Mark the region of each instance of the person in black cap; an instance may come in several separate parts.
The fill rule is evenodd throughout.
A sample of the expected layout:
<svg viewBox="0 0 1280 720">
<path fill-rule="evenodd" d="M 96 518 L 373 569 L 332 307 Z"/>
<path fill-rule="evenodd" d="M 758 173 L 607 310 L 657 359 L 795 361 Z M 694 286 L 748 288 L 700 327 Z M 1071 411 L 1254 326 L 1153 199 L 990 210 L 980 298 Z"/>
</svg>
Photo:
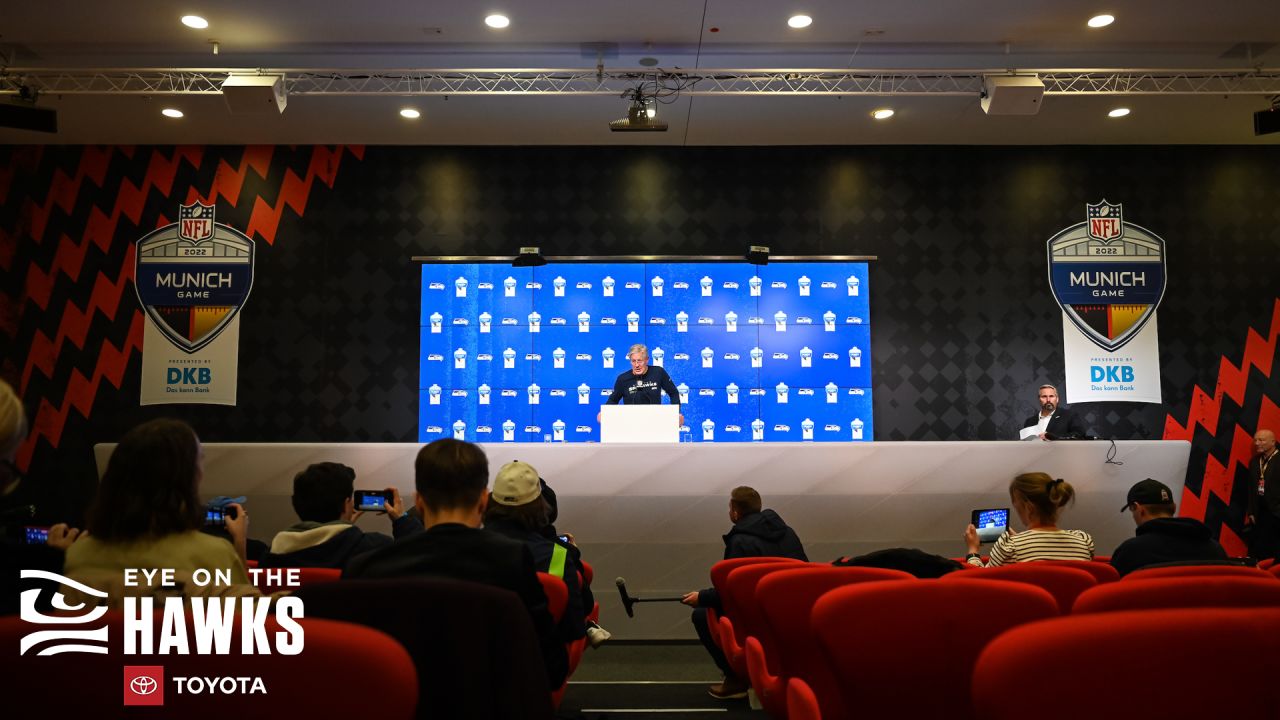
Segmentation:
<svg viewBox="0 0 1280 720">
<path fill-rule="evenodd" d="M 1111 563 L 1122 576 L 1147 566 L 1161 563 L 1184 561 L 1218 561 L 1227 559 L 1226 551 L 1212 537 L 1208 528 L 1198 520 L 1185 517 L 1173 517 L 1176 507 L 1170 488 L 1156 480 L 1148 478 L 1137 483 L 1128 490 L 1126 503 L 1121 512 L 1130 511 L 1137 526 L 1136 536 L 1122 543 L 1113 553 Z"/>
</svg>

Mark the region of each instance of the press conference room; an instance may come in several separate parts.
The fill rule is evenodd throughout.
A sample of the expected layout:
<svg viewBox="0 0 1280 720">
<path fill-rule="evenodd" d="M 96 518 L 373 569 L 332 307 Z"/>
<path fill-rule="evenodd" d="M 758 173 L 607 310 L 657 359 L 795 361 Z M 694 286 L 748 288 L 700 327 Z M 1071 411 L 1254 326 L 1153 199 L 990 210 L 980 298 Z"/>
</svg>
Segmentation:
<svg viewBox="0 0 1280 720">
<path fill-rule="evenodd" d="M 315 3 L 111 4 L 57 1 L 0 8 L 0 277 L 4 277 L 0 406 L 1 635 L 18 662 L 8 681 L 74 715 L 282 713 L 450 718 L 692 718 L 1015 717 L 1030 704 L 1052 717 L 1280 717 L 1267 683 L 1280 668 L 1280 480 L 1277 476 L 1280 198 L 1280 14 L 1274 2 L 990 3 L 693 2 Z"/>
</svg>

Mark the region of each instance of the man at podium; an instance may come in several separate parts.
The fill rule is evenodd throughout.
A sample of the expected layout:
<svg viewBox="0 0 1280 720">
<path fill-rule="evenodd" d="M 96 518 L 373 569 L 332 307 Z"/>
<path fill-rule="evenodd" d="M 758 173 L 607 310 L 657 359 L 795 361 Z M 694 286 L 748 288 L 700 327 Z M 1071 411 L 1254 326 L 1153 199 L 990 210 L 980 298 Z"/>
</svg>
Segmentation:
<svg viewBox="0 0 1280 720">
<path fill-rule="evenodd" d="M 617 377 L 613 391 L 606 403 L 612 405 L 622 402 L 628 405 L 646 405 L 661 404 L 661 393 L 665 391 L 674 405 L 680 406 L 680 398 L 678 390 L 670 377 L 662 367 L 649 367 L 649 355 L 647 347 L 643 344 L 635 344 L 628 350 L 627 357 L 631 365 L 631 369 L 622 373 Z M 682 413 L 679 420 L 683 425 L 684 419 Z"/>
</svg>

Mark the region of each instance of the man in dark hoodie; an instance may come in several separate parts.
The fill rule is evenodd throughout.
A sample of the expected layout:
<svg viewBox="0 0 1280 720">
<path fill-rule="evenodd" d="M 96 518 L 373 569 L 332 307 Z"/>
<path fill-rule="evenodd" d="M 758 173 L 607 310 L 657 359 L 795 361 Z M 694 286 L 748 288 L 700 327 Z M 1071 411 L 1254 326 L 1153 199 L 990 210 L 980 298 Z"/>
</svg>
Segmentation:
<svg viewBox="0 0 1280 720">
<path fill-rule="evenodd" d="M 758 492 L 751 487 L 741 486 L 732 490 L 729 505 L 729 518 L 734 524 L 729 533 L 723 536 L 725 547 L 724 559 L 751 557 L 779 557 L 808 560 L 800 540 L 795 532 L 771 509 L 762 509 L 762 500 Z M 694 607 L 692 619 L 699 638 L 725 677 L 722 683 L 710 686 L 709 693 L 717 699 L 729 699 L 745 697 L 750 686 L 748 680 L 735 674 L 722 652 L 712 640 L 708 629 L 707 608 L 720 609 L 720 600 L 715 587 L 687 593 L 683 599 L 684 604 Z"/>
<path fill-rule="evenodd" d="M 1156 480 L 1148 478 L 1136 483 L 1127 493 L 1127 502 L 1120 512 L 1130 511 L 1137 526 L 1136 536 L 1122 543 L 1113 553 L 1111 563 L 1122 576 L 1150 565 L 1169 562 L 1202 560 L 1210 562 L 1227 559 L 1226 551 L 1211 537 L 1209 529 L 1197 519 L 1173 516 L 1176 508 L 1170 488 Z"/>
<path fill-rule="evenodd" d="M 338 463 L 324 462 L 311 465 L 294 477 L 292 503 L 300 522 L 277 534 L 271 544 L 270 551 L 260 559 L 260 567 L 314 567 L 341 568 L 354 556 L 393 543 L 393 537 L 380 533 L 367 533 L 352 524 L 358 515 L 353 500 L 355 472 L 351 467 Z M 397 539 L 423 531 L 422 522 L 404 512 L 403 502 L 397 490 L 388 488 L 393 494 L 393 501 L 386 506 L 386 513 L 391 520 L 393 536 Z"/>
</svg>

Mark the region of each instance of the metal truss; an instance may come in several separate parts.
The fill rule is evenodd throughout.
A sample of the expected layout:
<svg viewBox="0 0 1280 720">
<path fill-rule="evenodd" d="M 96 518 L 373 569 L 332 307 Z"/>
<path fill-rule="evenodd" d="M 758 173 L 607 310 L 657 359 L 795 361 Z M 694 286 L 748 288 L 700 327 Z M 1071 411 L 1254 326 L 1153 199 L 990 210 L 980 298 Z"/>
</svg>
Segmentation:
<svg viewBox="0 0 1280 720">
<path fill-rule="evenodd" d="M 1090 69 L 899 70 L 832 70 L 810 69 L 726 70 L 510 69 L 457 70 L 247 69 L 88 69 L 8 68 L 0 71 L 0 95 L 19 94 L 24 88 L 45 94 L 70 95 L 181 95 L 220 94 L 223 82 L 231 75 L 281 75 L 289 95 L 618 95 L 642 85 L 655 94 L 718 95 L 777 95 L 976 96 L 982 94 L 984 76 L 1036 75 L 1044 82 L 1046 95 L 1280 95 L 1280 69 L 1124 70 Z"/>
</svg>

